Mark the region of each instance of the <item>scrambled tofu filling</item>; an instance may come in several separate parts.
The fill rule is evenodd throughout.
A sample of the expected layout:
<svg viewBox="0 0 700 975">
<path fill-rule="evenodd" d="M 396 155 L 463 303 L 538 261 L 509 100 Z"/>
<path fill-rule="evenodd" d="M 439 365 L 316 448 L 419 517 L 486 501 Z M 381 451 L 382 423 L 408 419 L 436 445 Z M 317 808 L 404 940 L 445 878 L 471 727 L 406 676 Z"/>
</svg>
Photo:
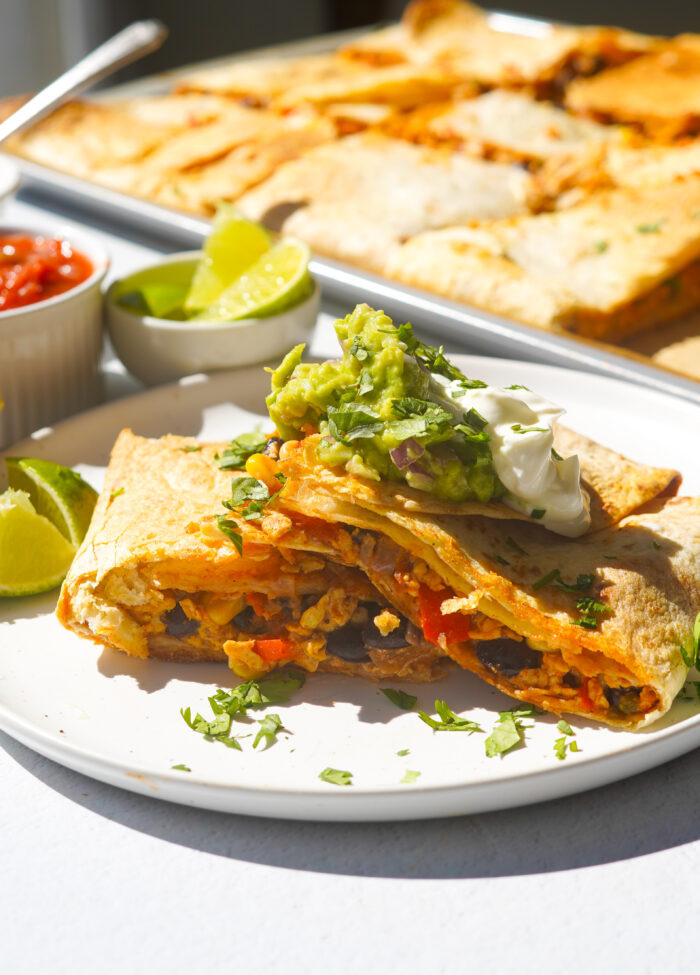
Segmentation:
<svg viewBox="0 0 700 975">
<path fill-rule="evenodd" d="M 398 612 L 380 604 L 369 586 L 361 586 L 357 592 L 333 584 L 325 591 L 292 596 L 276 596 L 259 592 L 249 592 L 231 595 L 206 592 L 188 593 L 173 591 L 164 594 L 173 605 L 160 615 L 147 621 L 149 650 L 161 654 L 180 654 L 184 650 L 197 657 L 197 650 L 206 650 L 208 660 L 213 648 L 243 680 L 259 677 L 281 664 L 294 663 L 309 671 L 320 669 L 363 674 L 379 679 L 390 675 L 424 680 L 438 675 L 436 664 L 445 652 L 424 640 L 420 631 Z"/>
<path fill-rule="evenodd" d="M 651 687 L 636 685 L 634 675 L 625 667 L 599 653 L 583 648 L 574 651 L 524 637 L 500 621 L 484 614 L 477 609 L 482 594 L 476 591 L 468 596 L 458 596 L 446 589 L 444 580 L 423 561 L 408 554 L 387 538 L 359 529 L 352 533 L 358 560 L 376 588 L 404 610 L 409 619 L 461 666 L 471 670 L 510 693 L 550 710 L 571 710 L 610 715 L 642 714 L 658 706 L 658 696 Z M 443 614 L 444 632 L 440 632 L 440 625 L 426 616 L 425 608 L 436 601 L 424 598 L 426 590 L 446 597 L 437 601 L 436 611 Z"/>
</svg>

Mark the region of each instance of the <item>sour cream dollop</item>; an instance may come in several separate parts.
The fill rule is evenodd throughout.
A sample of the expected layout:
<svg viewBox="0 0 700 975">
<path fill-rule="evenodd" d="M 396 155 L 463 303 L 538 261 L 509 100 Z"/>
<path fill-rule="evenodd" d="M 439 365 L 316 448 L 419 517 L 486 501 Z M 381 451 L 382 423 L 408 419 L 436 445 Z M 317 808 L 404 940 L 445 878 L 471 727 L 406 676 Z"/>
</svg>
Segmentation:
<svg viewBox="0 0 700 975">
<path fill-rule="evenodd" d="M 535 517 L 549 530 L 568 537 L 578 537 L 590 526 L 590 515 L 587 497 L 581 488 L 579 458 L 575 455 L 560 460 L 552 453 L 554 424 L 566 411 L 522 386 L 512 390 L 491 386 L 464 390 L 459 382 L 433 374 L 431 378 L 431 397 L 439 401 L 440 405 L 459 416 L 474 408 L 487 422 L 484 429 L 489 435 L 494 468 L 508 493 L 501 500 L 513 509 Z"/>
</svg>

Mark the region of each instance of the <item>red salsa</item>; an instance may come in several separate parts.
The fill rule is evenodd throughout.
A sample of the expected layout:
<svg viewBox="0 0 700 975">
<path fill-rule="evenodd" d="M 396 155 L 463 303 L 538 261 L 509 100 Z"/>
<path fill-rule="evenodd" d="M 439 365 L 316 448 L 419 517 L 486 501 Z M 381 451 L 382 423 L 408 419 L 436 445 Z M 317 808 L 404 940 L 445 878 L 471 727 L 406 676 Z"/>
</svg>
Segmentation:
<svg viewBox="0 0 700 975">
<path fill-rule="evenodd" d="M 85 281 L 94 271 L 92 264 L 84 255 L 74 250 L 69 242 L 63 239 L 52 239 L 39 236 L 34 237 L 21 234 L 0 235 L 0 311 L 17 308 L 59 295 Z"/>
</svg>

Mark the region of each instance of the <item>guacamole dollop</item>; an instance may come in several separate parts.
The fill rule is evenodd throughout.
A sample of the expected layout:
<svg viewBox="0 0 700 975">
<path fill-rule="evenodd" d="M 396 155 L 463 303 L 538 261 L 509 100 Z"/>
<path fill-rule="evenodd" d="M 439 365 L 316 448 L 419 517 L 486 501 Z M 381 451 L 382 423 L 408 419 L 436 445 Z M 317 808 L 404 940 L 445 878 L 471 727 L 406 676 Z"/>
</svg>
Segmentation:
<svg viewBox="0 0 700 975">
<path fill-rule="evenodd" d="M 336 322 L 335 328 L 342 350 L 342 358 L 317 364 L 301 362 L 304 345 L 295 346 L 272 374 L 272 390 L 266 401 L 270 415 L 282 439 L 297 439 L 317 430 L 321 434 L 317 449 L 318 459 L 327 466 L 343 466 L 350 473 L 376 480 L 404 481 L 410 486 L 446 500 L 488 500 L 505 492 L 493 465 L 485 419 L 472 409 L 465 412 L 458 402 L 445 397 L 435 375 L 467 385 L 475 383 L 450 364 L 442 352 L 415 340 L 410 324 L 396 327 L 388 316 L 361 303 L 345 318 Z"/>
</svg>

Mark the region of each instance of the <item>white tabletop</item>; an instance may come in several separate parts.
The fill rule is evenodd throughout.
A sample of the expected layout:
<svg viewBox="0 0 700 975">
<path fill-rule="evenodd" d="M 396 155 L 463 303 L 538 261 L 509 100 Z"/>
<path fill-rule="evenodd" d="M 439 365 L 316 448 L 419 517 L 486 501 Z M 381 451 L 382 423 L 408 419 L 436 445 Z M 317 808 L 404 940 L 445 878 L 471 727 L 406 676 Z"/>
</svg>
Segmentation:
<svg viewBox="0 0 700 975">
<path fill-rule="evenodd" d="M 4 973 L 198 973 L 212 970 L 275 973 L 449 973 L 619 973 L 697 972 L 700 966 L 693 944 L 700 856 L 700 750 L 650 772 L 589 793 L 518 810 L 415 823 L 347 825 L 286 822 L 225 815 L 177 806 L 103 785 L 46 760 L 0 732 L 0 970 Z M 98 229 L 111 254 L 114 274 L 124 273 L 151 256 L 153 251 Z M 111 398 L 143 388 L 108 354 L 106 395 Z M 327 315 L 316 332 L 313 349 L 321 355 L 332 349 Z M 4 215 L 17 222 L 36 211 L 24 203 L 12 203 Z"/>
</svg>

